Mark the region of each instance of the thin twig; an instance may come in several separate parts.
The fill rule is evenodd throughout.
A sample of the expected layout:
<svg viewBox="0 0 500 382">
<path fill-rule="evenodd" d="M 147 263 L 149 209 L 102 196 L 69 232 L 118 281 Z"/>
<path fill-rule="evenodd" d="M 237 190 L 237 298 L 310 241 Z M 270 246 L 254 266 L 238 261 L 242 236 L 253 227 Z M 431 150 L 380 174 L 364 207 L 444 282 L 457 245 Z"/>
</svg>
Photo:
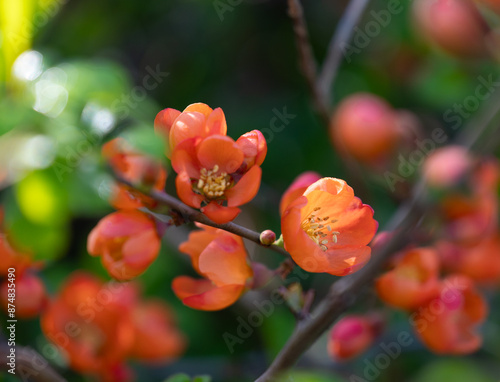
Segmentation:
<svg viewBox="0 0 500 382">
<path fill-rule="evenodd" d="M 347 8 L 338 24 L 335 32 L 330 41 L 328 52 L 315 86 L 319 90 L 319 95 L 327 105 L 331 105 L 330 95 L 332 87 L 339 69 L 342 58 L 344 47 L 350 42 L 354 32 L 354 28 L 359 21 L 370 0 L 351 0 Z"/>
<path fill-rule="evenodd" d="M 15 346 L 15 373 L 22 381 L 49 382 L 66 382 L 66 379 L 59 375 L 49 364 L 47 360 L 34 350 L 28 347 Z M 0 345 L 0 357 L 2 360 L 0 370 L 7 372 L 11 368 L 7 365 L 10 348 L 5 342 Z"/>
<path fill-rule="evenodd" d="M 265 245 L 260 242 L 260 233 L 231 222 L 230 223 L 220 224 L 215 223 L 199 211 L 186 205 L 178 199 L 164 192 L 154 190 L 146 191 L 141 189 L 141 193 L 150 197 L 161 204 L 169 207 L 187 221 L 197 222 L 233 233 L 249 240 L 263 247 L 268 248 L 285 256 L 291 257 L 289 253 L 283 248 L 277 245 Z M 116 179 L 120 182 L 132 188 L 139 189 L 136 185 L 117 175 L 115 175 Z"/>
<path fill-rule="evenodd" d="M 293 24 L 294 34 L 299 56 L 300 67 L 306 80 L 315 108 L 319 114 L 324 124 L 328 126 L 330 117 L 329 106 L 325 99 L 323 97 L 317 85 L 317 68 L 309 38 L 306 22 L 304 17 L 303 10 L 299 0 L 288 0 L 288 12 Z"/>
</svg>

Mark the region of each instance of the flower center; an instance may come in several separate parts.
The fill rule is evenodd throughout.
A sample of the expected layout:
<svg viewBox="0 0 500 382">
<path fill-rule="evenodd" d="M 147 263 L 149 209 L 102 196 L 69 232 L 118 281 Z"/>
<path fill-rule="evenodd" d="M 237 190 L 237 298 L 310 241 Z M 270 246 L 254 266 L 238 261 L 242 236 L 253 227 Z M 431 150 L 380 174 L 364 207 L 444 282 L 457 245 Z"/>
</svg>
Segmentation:
<svg viewBox="0 0 500 382">
<path fill-rule="evenodd" d="M 320 248 L 324 252 L 328 250 L 328 245 L 332 243 L 335 244 L 337 243 L 337 236 L 341 232 L 333 231 L 330 223 L 335 223 L 338 221 L 334 219 L 331 221 L 329 216 L 323 217 L 319 216 L 320 214 L 321 207 L 316 207 L 302 222 L 301 227 L 308 235 Z M 331 235 L 331 241 L 329 241 L 328 236 Z"/>
<path fill-rule="evenodd" d="M 197 187 L 207 198 L 214 199 L 223 196 L 225 191 L 231 184 L 230 177 L 226 172 L 222 172 L 217 175 L 220 167 L 216 164 L 212 170 L 207 170 L 206 168 L 202 168 L 200 172 L 200 177 L 198 181 Z"/>
</svg>

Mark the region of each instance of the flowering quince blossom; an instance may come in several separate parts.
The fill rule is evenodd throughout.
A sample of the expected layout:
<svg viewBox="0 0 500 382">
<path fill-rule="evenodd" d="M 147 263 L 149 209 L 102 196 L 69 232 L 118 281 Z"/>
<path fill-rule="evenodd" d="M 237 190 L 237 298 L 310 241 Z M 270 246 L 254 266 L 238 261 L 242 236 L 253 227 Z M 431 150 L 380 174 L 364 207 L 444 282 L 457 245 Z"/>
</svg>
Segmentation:
<svg viewBox="0 0 500 382">
<path fill-rule="evenodd" d="M 259 190 L 261 177 L 261 166 L 267 152 L 267 144 L 261 132 L 257 130 L 244 134 L 236 141 L 226 135 L 227 129 L 225 118 L 221 108 L 213 110 L 205 104 L 198 103 L 189 106 L 181 113 L 172 109 L 166 109 L 159 113 L 155 121 L 155 128 L 161 134 L 168 137 L 172 166 L 177 173 L 176 182 L 177 193 L 182 201 L 191 207 L 200 208 L 205 215 L 218 224 L 226 223 L 234 219 L 241 211 L 238 207 L 252 200 Z"/>
<path fill-rule="evenodd" d="M 348 360 L 360 355 L 370 347 L 380 332 L 382 324 L 380 317 L 373 315 L 347 315 L 340 319 L 333 327 L 330 333 L 327 346 L 328 352 L 331 357 L 336 360 Z"/>
<path fill-rule="evenodd" d="M 136 152 L 123 138 L 116 138 L 103 145 L 102 150 L 102 154 L 116 173 L 123 178 L 131 183 L 149 186 L 158 191 L 162 191 L 164 189 L 167 177 L 166 171 L 159 162 L 143 154 Z M 125 185 L 118 183 L 114 188 L 110 202 L 113 207 L 119 209 L 136 209 L 146 206 L 150 207 L 155 205 L 154 200 Z"/>
<path fill-rule="evenodd" d="M 412 321 L 415 325 L 420 338 L 429 349 L 439 354 L 466 354 L 476 351 L 481 345 L 482 339 L 475 331 L 475 327 L 483 321 L 487 315 L 488 308 L 484 299 L 476 289 L 471 279 L 462 275 L 451 275 L 441 282 L 439 297 L 422 306 L 412 316 Z M 435 313 L 439 308 L 439 314 Z"/>
<path fill-rule="evenodd" d="M 136 210 L 120 210 L 103 218 L 88 236 L 87 247 L 89 254 L 100 257 L 103 265 L 111 276 L 120 281 L 129 280 L 138 276 L 144 272 L 157 257 L 161 246 L 161 240 L 154 219 L 146 213 Z"/>
<path fill-rule="evenodd" d="M 438 295 L 439 291 L 439 257 L 435 250 L 431 248 L 415 248 L 407 251 L 396 259 L 394 269 L 384 274 L 377 279 L 375 283 L 376 289 L 379 296 L 383 301 L 392 306 L 408 310 L 412 310 L 417 308 Z"/>
<path fill-rule="evenodd" d="M 130 356 L 135 359 L 145 362 L 156 362 L 179 356 L 184 350 L 186 346 L 186 341 L 176 327 L 174 318 L 169 309 L 165 306 L 161 300 L 151 300 L 146 302 L 142 302 L 136 305 L 132 313 L 132 317 L 136 334 L 134 344 L 131 350 Z"/>
<path fill-rule="evenodd" d="M 164 303 L 155 300 L 149 301 L 140 301 L 137 286 L 131 283 L 114 285 L 105 284 L 90 274 L 75 271 L 66 281 L 58 294 L 41 317 L 42 332 L 63 351 L 73 369 L 80 372 L 97 376 L 103 381 L 123 382 L 132 380 L 131 372 L 125 363 L 128 358 L 151 362 L 166 361 L 179 355 L 185 349 L 185 339 L 175 326 L 172 315 Z M 97 301 L 95 296 L 100 296 Z"/>
<path fill-rule="evenodd" d="M 378 224 L 373 218 L 373 211 L 371 207 L 362 203 L 360 199 L 355 197 L 352 189 L 345 181 L 334 178 L 322 178 L 308 187 L 304 194 L 289 204 L 282 216 L 281 223 L 283 239 L 285 248 L 300 267 L 309 272 L 324 272 L 339 276 L 348 275 L 358 270 L 367 263 L 371 255 L 371 249 L 367 245 L 375 235 Z"/>
<path fill-rule="evenodd" d="M 190 233 L 188 240 L 180 245 L 179 250 L 191 257 L 193 268 L 206 279 L 196 279 L 185 276 L 174 278 L 172 286 L 175 294 L 186 305 L 195 309 L 210 311 L 219 310 L 227 307 L 235 302 L 252 282 L 253 272 L 247 261 L 247 254 L 241 237 L 221 230 L 199 224 L 196 224 L 203 230 Z"/>
<path fill-rule="evenodd" d="M 384 302 L 397 308 L 412 310 L 417 308 L 435 297 L 439 294 L 439 257 L 435 250 L 431 248 L 415 248 L 402 253 L 395 261 L 394 269 L 382 275 L 375 281 L 375 285 L 378 295 Z"/>
<path fill-rule="evenodd" d="M 474 170 L 470 179 L 469 185 L 470 191 L 468 194 L 455 192 L 446 196 L 442 202 L 441 209 L 442 215 L 444 219 L 444 234 L 451 241 L 461 245 L 470 246 L 483 241 L 486 236 L 491 236 L 496 234 L 498 229 L 498 189 L 500 177 L 500 166 L 497 160 L 486 160 L 478 165 Z"/>
<path fill-rule="evenodd" d="M 436 244 L 440 255 L 442 264 L 445 269 L 450 272 L 463 274 L 469 277 L 479 284 L 486 286 L 498 286 L 500 279 L 500 235 L 488 236 L 478 243 L 469 246 L 461 245 L 446 241 L 441 241 Z"/>
</svg>

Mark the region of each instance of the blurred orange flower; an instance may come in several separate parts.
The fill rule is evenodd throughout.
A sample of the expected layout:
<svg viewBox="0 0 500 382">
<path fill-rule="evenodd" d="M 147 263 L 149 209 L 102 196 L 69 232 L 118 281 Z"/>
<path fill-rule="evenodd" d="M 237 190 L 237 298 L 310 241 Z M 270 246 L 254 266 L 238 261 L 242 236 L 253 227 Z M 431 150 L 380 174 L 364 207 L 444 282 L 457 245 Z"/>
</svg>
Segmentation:
<svg viewBox="0 0 500 382">
<path fill-rule="evenodd" d="M 27 271 L 20 274 L 15 273 L 14 288 L 15 299 L 14 301 L 16 318 L 23 319 L 30 319 L 38 316 L 46 306 L 47 300 L 47 295 L 44 283 L 42 281 L 36 274 Z M 2 305 L 6 311 L 8 311 L 9 298 L 9 289 L 13 288 L 8 286 L 11 284 L 7 279 L 1 284 L 0 288 Z"/>
<path fill-rule="evenodd" d="M 156 227 L 154 219 L 146 213 L 136 210 L 122 210 L 113 213 L 103 218 L 88 236 L 87 247 L 89 253 L 94 256 L 100 256 L 103 265 L 111 276 L 118 280 L 129 280 L 138 276 L 144 272 L 158 256 L 161 244 L 161 240 Z"/>
<path fill-rule="evenodd" d="M 41 319 L 41 327 L 46 337 L 57 345 L 64 353 L 73 369 L 80 372 L 101 375 L 108 369 L 124 360 L 134 342 L 134 329 L 129 311 L 134 301 L 122 301 L 118 304 L 118 296 L 104 286 L 99 280 L 88 274 L 82 273 L 74 273 L 63 285 L 59 294 L 44 313 Z"/>
<path fill-rule="evenodd" d="M 134 184 L 142 185 L 160 191 L 164 189 L 167 177 L 166 171 L 159 162 L 143 154 L 136 152 L 123 138 L 116 138 L 103 145 L 102 150 L 102 155 L 109 163 L 117 175 Z M 136 209 L 144 206 L 153 207 L 156 202 L 138 191 L 123 184 L 117 183 L 112 191 L 112 195 L 110 203 L 114 208 L 121 209 Z"/>
<path fill-rule="evenodd" d="M 438 278 L 439 276 L 439 258 L 437 252 L 431 248 L 415 248 L 404 252 L 401 256 L 396 259 L 394 269 L 384 274 L 377 279 L 375 283 L 376 289 L 379 296 L 384 302 L 395 307 L 408 310 L 412 310 L 417 308 L 438 295 L 440 283 Z"/>
<path fill-rule="evenodd" d="M 295 262 L 303 269 L 310 272 L 323 272 L 343 276 L 357 271 L 367 263 L 371 255 L 371 249 L 367 245 L 375 235 L 378 224 L 373 218 L 373 211 L 371 207 L 362 203 L 360 199 L 354 196 L 352 188 L 343 180 L 332 178 L 322 178 L 307 188 L 303 195 L 288 205 L 281 219 L 282 233 L 285 247 L 290 253 Z"/>
<path fill-rule="evenodd" d="M 135 330 L 135 340 L 130 353 L 130 356 L 138 360 L 152 362 L 164 361 L 179 356 L 184 350 L 186 346 L 186 342 L 183 336 L 176 328 L 174 318 L 170 311 L 161 300 L 151 300 L 146 302 L 142 302 L 135 306 L 132 314 L 132 318 Z"/>
<path fill-rule="evenodd" d="M 165 304 L 158 300 L 143 302 L 139 300 L 138 288 L 133 283 L 121 284 L 114 282 L 105 284 L 90 274 L 76 271 L 66 280 L 59 293 L 42 316 L 41 323 L 43 332 L 48 339 L 58 346 L 59 350 L 66 356 L 72 368 L 76 371 L 97 376 L 100 381 L 123 382 L 131 380 L 132 375 L 125 362 L 131 357 L 143 361 L 168 361 L 179 355 L 185 348 L 184 338 L 175 326 L 173 317 Z"/>
<path fill-rule="evenodd" d="M 416 326 L 417 332 L 420 338 L 429 349 L 438 354 L 466 354 L 474 352 L 481 346 L 482 340 L 474 328 L 486 318 L 488 308 L 486 302 L 476 289 L 471 279 L 462 275 L 452 275 L 441 282 L 440 297 L 430 301 L 413 314 L 412 319 Z"/>
<path fill-rule="evenodd" d="M 373 343 L 380 332 L 382 324 L 380 317 L 375 315 L 347 315 L 340 319 L 333 327 L 330 333 L 327 346 L 328 352 L 331 357 L 336 360 L 347 360 L 358 356 L 367 350 Z"/>
<path fill-rule="evenodd" d="M 450 272 L 463 274 L 469 277 L 478 283 L 488 286 L 500 286 L 500 236 L 494 235 L 483 239 L 483 240 L 470 246 L 460 245 L 450 242 L 442 241 L 437 244 L 443 267 Z"/>
<path fill-rule="evenodd" d="M 194 269 L 206 279 L 196 279 L 186 276 L 181 276 L 174 279 L 172 286 L 175 294 L 186 305 L 195 309 L 210 311 L 223 309 L 236 302 L 246 288 L 250 284 L 253 272 L 247 261 L 247 254 L 241 237 L 221 230 L 199 224 L 196 224 L 203 230 L 190 233 L 188 241 L 181 244 L 178 250 L 190 256 Z"/>
</svg>

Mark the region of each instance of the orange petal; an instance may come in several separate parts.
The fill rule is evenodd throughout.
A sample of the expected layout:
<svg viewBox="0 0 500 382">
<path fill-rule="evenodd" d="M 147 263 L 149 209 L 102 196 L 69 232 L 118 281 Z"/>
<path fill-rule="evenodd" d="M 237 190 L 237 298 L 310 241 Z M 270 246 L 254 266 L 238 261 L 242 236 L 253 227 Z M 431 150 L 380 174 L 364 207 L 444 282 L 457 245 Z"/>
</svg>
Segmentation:
<svg viewBox="0 0 500 382">
<path fill-rule="evenodd" d="M 254 198 L 260 188 L 260 184 L 262 172 L 261 168 L 257 166 L 253 166 L 234 186 L 225 192 L 227 199 L 229 207 L 233 207 L 242 205 L 248 202 Z"/>
<path fill-rule="evenodd" d="M 238 207 L 226 207 L 221 205 L 216 202 L 212 201 L 206 206 L 201 208 L 201 211 L 212 221 L 217 224 L 222 224 L 227 223 L 233 220 L 241 211 Z"/>
<path fill-rule="evenodd" d="M 252 271 L 247 262 L 247 254 L 242 240 L 240 237 L 230 234 L 221 232 L 203 251 L 199 258 L 199 268 L 203 275 L 212 281 L 215 285 L 220 286 L 234 284 L 245 285 L 247 279 L 252 278 Z"/>
<path fill-rule="evenodd" d="M 255 165 L 260 166 L 263 162 L 267 153 L 267 143 L 262 133 L 258 130 L 253 130 L 253 131 L 246 133 L 239 138 L 236 142 L 242 150 L 244 154 L 245 160 L 247 167 L 251 167 Z"/>
<path fill-rule="evenodd" d="M 225 116 L 221 108 L 215 108 L 210 114 L 207 118 L 206 127 L 207 135 L 227 135 L 227 126 Z"/>
<path fill-rule="evenodd" d="M 190 178 L 198 179 L 200 175 L 200 165 L 197 158 L 196 151 L 196 147 L 199 141 L 199 138 L 191 138 L 185 140 L 176 146 L 176 147 L 172 154 L 171 160 L 172 166 L 177 173 L 187 172 Z"/>
<path fill-rule="evenodd" d="M 304 194 L 308 198 L 308 203 L 302 212 L 303 216 L 309 215 L 317 207 L 322 207 L 321 211 L 323 215 L 328 215 L 333 216 L 346 210 L 352 202 L 354 197 L 354 191 L 345 181 L 334 178 L 323 178 L 308 187 Z"/>
<path fill-rule="evenodd" d="M 186 204 L 192 207 L 196 208 L 200 208 L 203 198 L 201 195 L 197 194 L 193 191 L 192 186 L 191 180 L 189 176 L 186 172 L 182 172 L 177 175 L 176 180 L 176 187 L 177 193 L 180 199 Z"/>
<path fill-rule="evenodd" d="M 181 276 L 174 279 L 172 285 L 174 292 L 182 301 L 186 305 L 192 308 L 201 310 L 210 311 L 221 310 L 233 304 L 239 297 L 243 291 L 244 287 L 240 285 L 228 285 L 221 287 L 217 287 L 208 281 L 206 280 L 198 280 L 185 276 Z"/>
<path fill-rule="evenodd" d="M 199 145 L 197 152 L 198 159 L 201 165 L 208 170 L 213 169 L 215 165 L 219 165 L 219 172 L 226 172 L 227 174 L 234 173 L 240 166 L 243 161 L 243 153 L 236 143 L 230 137 L 218 135 L 206 137 Z"/>
<path fill-rule="evenodd" d="M 175 120 L 181 113 L 181 112 L 175 109 L 170 108 L 166 108 L 159 112 L 156 117 L 154 121 L 154 129 L 157 134 L 163 136 L 168 139 L 169 137 L 170 130 Z"/>
<path fill-rule="evenodd" d="M 199 269 L 198 260 L 201 254 L 210 243 L 212 241 L 216 238 L 216 233 L 213 231 L 201 230 L 203 231 L 193 231 L 189 234 L 188 241 L 184 242 L 179 245 L 179 251 L 190 256 L 191 258 L 192 264 L 196 271 L 201 274 Z"/>
<path fill-rule="evenodd" d="M 207 105 L 203 103 L 194 103 L 192 104 L 187 106 L 183 111 L 183 113 L 190 112 L 198 112 L 202 114 L 207 118 L 209 117 L 213 110 Z"/>
<path fill-rule="evenodd" d="M 353 202 L 344 213 L 342 213 L 335 217 L 338 221 L 335 223 L 330 223 L 332 230 L 340 232 L 340 235 L 337 236 L 337 245 L 341 246 L 348 245 L 366 245 L 373 239 L 378 227 L 378 222 L 373 219 L 374 210 L 370 206 L 362 204 L 360 200 L 355 197 Z"/>
<path fill-rule="evenodd" d="M 197 137 L 203 137 L 204 135 L 206 118 L 205 115 L 199 112 L 183 112 L 177 117 L 172 126 L 170 131 L 169 138 L 170 149 L 171 153 L 179 143 L 186 139 Z"/>
<path fill-rule="evenodd" d="M 141 269 L 145 270 L 157 257 L 160 250 L 161 243 L 158 235 L 155 230 L 149 230 L 140 234 L 132 236 L 130 239 L 125 242 L 122 248 L 124 259 L 124 261 L 127 265 L 136 269 Z"/>
</svg>

